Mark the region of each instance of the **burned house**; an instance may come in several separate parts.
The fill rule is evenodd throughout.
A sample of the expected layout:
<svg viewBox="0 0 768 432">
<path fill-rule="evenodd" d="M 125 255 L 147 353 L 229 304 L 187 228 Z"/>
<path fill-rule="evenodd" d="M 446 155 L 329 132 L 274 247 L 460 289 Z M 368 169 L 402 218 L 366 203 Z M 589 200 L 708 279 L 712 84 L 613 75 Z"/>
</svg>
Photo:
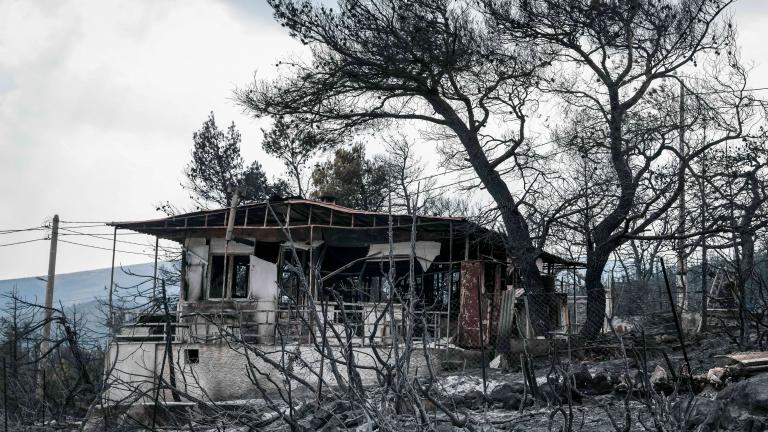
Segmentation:
<svg viewBox="0 0 768 432">
<path fill-rule="evenodd" d="M 125 383 L 146 379 L 148 386 L 156 377 L 170 374 L 163 361 L 171 354 L 176 365 L 177 382 L 199 387 L 210 399 L 223 400 L 252 397 L 254 376 L 246 376 L 247 362 L 259 362 L 259 366 L 269 370 L 287 352 L 301 356 L 304 362 L 320 361 L 316 344 L 343 345 L 360 353 L 359 362 L 376 361 L 370 350 L 409 339 L 432 349 L 493 350 L 497 342 L 521 336 L 534 337 L 526 309 L 527 302 L 517 271 L 505 252 L 503 236 L 462 218 L 400 215 L 356 210 L 323 201 L 288 199 L 248 204 L 229 209 L 202 211 L 154 220 L 114 223 L 115 228 L 135 231 L 178 242 L 182 246 L 181 283 L 178 305 L 170 317 L 144 315 L 124 325 L 111 343 L 109 360 L 112 400 L 118 400 L 131 391 Z M 544 253 L 539 265 L 552 294 L 552 322 L 563 331 L 569 326 L 565 295 L 554 293 L 554 273 L 574 264 Z M 267 353 L 256 360 L 241 348 L 247 344 Z M 415 323 L 406 333 L 403 314 L 411 313 Z M 401 306 L 412 297 L 410 312 Z"/>
</svg>

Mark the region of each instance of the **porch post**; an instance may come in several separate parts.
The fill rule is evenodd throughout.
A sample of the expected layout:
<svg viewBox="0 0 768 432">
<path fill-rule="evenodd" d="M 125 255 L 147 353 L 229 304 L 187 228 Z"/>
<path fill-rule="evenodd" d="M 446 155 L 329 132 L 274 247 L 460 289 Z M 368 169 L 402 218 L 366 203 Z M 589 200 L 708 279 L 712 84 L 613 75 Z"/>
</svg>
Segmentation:
<svg viewBox="0 0 768 432">
<path fill-rule="evenodd" d="M 153 286 L 153 290 L 152 294 L 153 300 L 156 296 L 157 286 L 158 260 L 159 236 L 156 236 L 155 248 L 154 261 L 154 265 Z"/>
</svg>

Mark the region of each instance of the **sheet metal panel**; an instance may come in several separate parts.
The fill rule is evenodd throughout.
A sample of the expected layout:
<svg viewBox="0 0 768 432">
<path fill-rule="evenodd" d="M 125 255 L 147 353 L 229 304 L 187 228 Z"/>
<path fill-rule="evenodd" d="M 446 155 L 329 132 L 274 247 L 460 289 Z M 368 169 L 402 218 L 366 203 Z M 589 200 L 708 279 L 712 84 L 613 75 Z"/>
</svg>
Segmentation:
<svg viewBox="0 0 768 432">
<path fill-rule="evenodd" d="M 500 314 L 498 328 L 498 335 L 496 343 L 496 351 L 500 353 L 507 353 L 511 351 L 510 341 L 513 337 L 515 306 L 515 289 L 508 289 L 501 294 L 500 308 Z"/>
<path fill-rule="evenodd" d="M 480 341 L 480 323 L 478 311 L 478 290 L 482 289 L 482 283 L 483 263 L 479 261 L 462 261 L 461 265 L 460 294 L 459 326 L 457 340 L 457 345 L 467 348 L 478 348 L 481 346 Z M 483 304 L 483 314 L 487 313 L 487 304 Z M 487 320 L 483 323 L 487 326 Z"/>
</svg>

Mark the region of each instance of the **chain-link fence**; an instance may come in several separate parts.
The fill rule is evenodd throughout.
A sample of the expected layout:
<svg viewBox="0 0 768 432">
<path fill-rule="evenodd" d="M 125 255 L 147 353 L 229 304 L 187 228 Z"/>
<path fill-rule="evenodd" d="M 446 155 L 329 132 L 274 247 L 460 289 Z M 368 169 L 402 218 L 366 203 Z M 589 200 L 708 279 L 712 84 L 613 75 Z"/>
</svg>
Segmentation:
<svg viewBox="0 0 768 432">
<path fill-rule="evenodd" d="M 721 259 L 702 264 L 702 260 L 695 258 L 688 258 L 684 266 L 668 264 L 663 268 L 660 260 L 643 278 L 629 278 L 625 276 L 615 276 L 607 280 L 606 287 L 611 308 L 607 311 L 608 315 L 619 320 L 639 322 L 654 316 L 671 314 L 673 304 L 687 332 L 697 332 L 706 327 L 702 325 L 702 320 L 706 320 L 708 324 L 724 327 L 734 326 L 740 312 L 747 314 L 763 309 L 761 295 L 764 291 L 763 278 L 759 266 L 740 276 L 734 263 Z"/>
</svg>

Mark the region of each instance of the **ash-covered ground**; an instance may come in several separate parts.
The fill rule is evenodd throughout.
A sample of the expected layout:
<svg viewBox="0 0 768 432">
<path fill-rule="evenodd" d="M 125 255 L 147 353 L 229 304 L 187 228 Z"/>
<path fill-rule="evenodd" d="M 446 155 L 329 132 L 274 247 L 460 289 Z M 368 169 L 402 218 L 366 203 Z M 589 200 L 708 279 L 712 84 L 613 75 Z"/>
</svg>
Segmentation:
<svg viewBox="0 0 768 432">
<path fill-rule="evenodd" d="M 687 358 L 686 362 L 679 336 L 675 333 L 639 327 L 623 335 L 606 335 L 601 340 L 585 342 L 574 339 L 552 343 L 549 355 L 527 359 L 523 356 L 493 359 L 484 369 L 468 362 L 457 369 L 440 372 L 433 381 L 423 376 L 410 378 L 405 411 L 398 412 L 390 386 L 366 387 L 363 393 L 349 391 L 341 396 L 317 402 L 316 395 L 299 391 L 263 399 L 233 401 L 164 413 L 159 416 L 167 430 L 290 431 L 393 431 L 397 430 L 472 431 L 699 431 L 768 431 L 768 352 L 754 352 L 748 365 L 736 362 L 729 355 L 760 347 L 756 340 L 737 343 L 738 339 L 721 330 L 684 336 Z"/>
<path fill-rule="evenodd" d="M 535 389 L 528 385 L 519 364 L 505 369 L 486 367 L 484 381 L 482 368 L 468 368 L 442 373 L 429 389 L 434 398 L 422 399 L 424 410 L 433 421 L 435 430 L 448 430 L 571 431 L 763 431 L 768 430 L 768 366 L 745 369 L 737 364 L 721 367 L 725 355 L 744 351 L 746 346 L 737 344 L 735 338 L 721 332 L 684 336 L 691 374 L 687 370 L 679 337 L 673 332 L 649 335 L 640 329 L 620 337 L 611 336 L 582 345 L 573 340 L 571 346 L 557 344 L 558 353 L 531 360 Z M 302 424 L 309 430 L 377 430 L 354 403 L 336 402 L 319 417 L 311 413 Z M 404 431 L 417 426 L 404 419 L 400 425 Z M 275 424 L 275 430 L 285 428 Z"/>
</svg>

